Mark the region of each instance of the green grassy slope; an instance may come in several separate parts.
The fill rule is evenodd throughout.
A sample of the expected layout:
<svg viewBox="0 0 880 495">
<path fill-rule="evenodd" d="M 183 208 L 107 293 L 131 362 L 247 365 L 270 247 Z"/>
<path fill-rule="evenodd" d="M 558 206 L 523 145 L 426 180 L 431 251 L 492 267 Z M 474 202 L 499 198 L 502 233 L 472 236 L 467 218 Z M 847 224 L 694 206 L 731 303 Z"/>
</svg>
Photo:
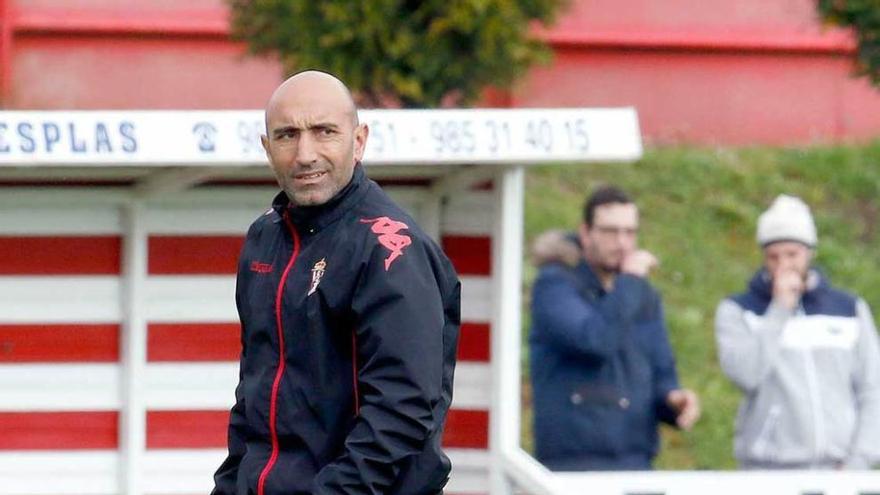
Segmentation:
<svg viewBox="0 0 880 495">
<path fill-rule="evenodd" d="M 703 418 L 694 431 L 684 434 L 664 428 L 663 451 L 656 465 L 662 469 L 719 469 L 736 467 L 732 455 L 733 421 L 740 393 L 723 376 L 717 363 L 713 332 L 714 310 L 721 297 L 741 290 L 762 259 L 754 240 L 756 219 L 778 193 L 800 195 L 813 209 L 819 232 L 818 262 L 836 285 L 858 293 L 868 301 L 876 315 L 880 315 L 880 233 L 880 142 L 861 147 L 840 147 L 799 150 L 764 149 L 720 150 L 682 148 L 649 151 L 643 160 L 635 164 L 553 165 L 528 171 L 525 224 L 527 243 L 545 229 L 576 226 L 585 195 L 600 183 L 616 183 L 634 197 L 642 212 L 641 245 L 658 255 L 662 264 L 652 278 L 664 297 L 670 334 L 684 385 L 700 393 L 704 409 Z M 531 447 L 529 392 L 526 385 L 523 444 Z M 534 274 L 534 267 L 526 266 L 526 294 Z"/>
</svg>

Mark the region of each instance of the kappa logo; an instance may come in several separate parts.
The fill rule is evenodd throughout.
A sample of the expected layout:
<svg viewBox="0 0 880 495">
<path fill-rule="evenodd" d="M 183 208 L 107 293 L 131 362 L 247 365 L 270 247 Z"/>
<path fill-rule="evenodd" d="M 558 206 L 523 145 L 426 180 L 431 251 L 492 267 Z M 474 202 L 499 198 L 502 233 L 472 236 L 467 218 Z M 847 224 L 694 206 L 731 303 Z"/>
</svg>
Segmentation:
<svg viewBox="0 0 880 495">
<path fill-rule="evenodd" d="M 412 243 L 411 237 L 398 233 L 404 229 L 409 229 L 406 224 L 384 216 L 373 219 L 361 219 L 360 223 L 372 223 L 371 232 L 378 234 L 378 241 L 382 246 L 391 251 L 391 253 L 384 261 L 386 271 L 388 271 L 392 263 L 399 257 L 403 255 L 403 249 Z"/>
<path fill-rule="evenodd" d="M 308 297 L 313 294 L 316 290 L 325 272 L 327 264 L 324 258 L 316 263 L 311 270 L 312 276 L 310 288 L 307 294 Z"/>
<path fill-rule="evenodd" d="M 270 274 L 273 270 L 273 264 L 265 263 L 257 261 L 252 261 L 250 265 L 250 271 L 261 274 Z"/>
</svg>

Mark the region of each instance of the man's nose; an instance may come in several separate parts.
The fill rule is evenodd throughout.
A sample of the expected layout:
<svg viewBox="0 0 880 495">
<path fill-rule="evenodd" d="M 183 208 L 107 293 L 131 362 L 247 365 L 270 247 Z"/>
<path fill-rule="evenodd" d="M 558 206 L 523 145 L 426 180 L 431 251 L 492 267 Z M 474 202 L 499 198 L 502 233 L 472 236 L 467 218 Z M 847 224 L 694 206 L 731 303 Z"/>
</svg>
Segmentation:
<svg viewBox="0 0 880 495">
<path fill-rule="evenodd" d="M 315 141 L 309 132 L 304 132 L 300 137 L 297 146 L 297 152 L 296 159 L 297 163 L 304 165 L 311 164 L 317 161 L 317 149 Z"/>
<path fill-rule="evenodd" d="M 787 271 L 795 268 L 796 264 L 794 259 L 789 257 L 783 257 L 780 262 L 780 268 Z"/>
</svg>

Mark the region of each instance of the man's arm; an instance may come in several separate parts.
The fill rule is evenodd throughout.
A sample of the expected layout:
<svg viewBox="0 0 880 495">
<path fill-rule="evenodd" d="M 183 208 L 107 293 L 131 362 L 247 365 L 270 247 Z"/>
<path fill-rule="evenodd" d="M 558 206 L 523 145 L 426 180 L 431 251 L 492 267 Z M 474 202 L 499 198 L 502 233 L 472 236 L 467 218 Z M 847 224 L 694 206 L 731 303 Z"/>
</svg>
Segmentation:
<svg viewBox="0 0 880 495">
<path fill-rule="evenodd" d="M 652 294 L 653 298 L 651 316 L 657 320 L 658 324 L 656 328 L 652 328 L 650 354 L 651 364 L 654 381 L 654 401 L 657 415 L 660 420 L 673 426 L 677 426 L 677 420 L 680 411 L 671 404 L 668 399 L 670 393 L 680 389 L 674 355 L 671 347 L 665 322 L 665 316 L 659 295 Z"/>
<path fill-rule="evenodd" d="M 845 467 L 852 469 L 868 469 L 880 459 L 880 346 L 878 342 L 877 332 L 869 306 L 861 298 L 857 303 L 857 315 L 859 322 L 859 338 L 857 342 L 857 350 L 856 371 L 853 383 L 857 402 L 857 424 L 849 454 L 845 462 Z"/>
<path fill-rule="evenodd" d="M 442 296 L 426 246 L 416 240 L 385 268 L 389 252 L 381 246 L 375 247 L 354 294 L 352 308 L 356 316 L 357 380 L 359 396 L 359 410 L 353 426 L 345 440 L 343 454 L 319 471 L 314 482 L 313 494 L 386 494 L 400 476 L 401 469 L 411 457 L 423 451 L 428 438 L 443 427 L 437 407 L 441 400 L 444 360 L 443 330 L 445 321 Z"/>
<path fill-rule="evenodd" d="M 246 446 L 245 442 L 248 426 L 245 414 L 245 402 L 243 386 L 243 369 L 245 358 L 245 349 L 244 326 L 242 325 L 241 343 L 242 347 L 240 358 L 239 382 L 235 390 L 235 397 L 236 401 L 230 412 L 230 419 L 228 429 L 228 455 L 214 475 L 215 486 L 210 495 L 235 495 L 239 465 L 246 452 Z"/>
<path fill-rule="evenodd" d="M 228 431 L 228 455 L 214 475 L 215 486 L 211 493 L 213 495 L 233 495 L 237 493 L 236 487 L 239 465 L 246 451 L 245 442 L 247 423 L 244 413 L 245 407 L 241 380 L 235 390 L 236 402 L 231 410 Z"/>
<path fill-rule="evenodd" d="M 595 359 L 604 359 L 614 354 L 620 345 L 621 327 L 630 324 L 641 303 L 645 286 L 644 281 L 634 275 L 622 274 L 616 277 L 614 289 L 602 298 L 590 303 L 580 294 L 571 273 L 562 265 L 549 265 L 543 269 L 533 288 L 532 309 L 533 325 L 550 343 L 563 352 Z"/>
<path fill-rule="evenodd" d="M 754 322 L 747 322 L 746 311 L 731 299 L 725 299 L 717 306 L 715 321 L 716 342 L 721 366 L 726 375 L 745 393 L 751 393 L 757 389 L 776 363 L 780 352 L 780 340 L 782 331 L 789 318 L 793 316 L 793 310 L 784 307 L 772 301 L 762 317 L 754 316 Z"/>
</svg>

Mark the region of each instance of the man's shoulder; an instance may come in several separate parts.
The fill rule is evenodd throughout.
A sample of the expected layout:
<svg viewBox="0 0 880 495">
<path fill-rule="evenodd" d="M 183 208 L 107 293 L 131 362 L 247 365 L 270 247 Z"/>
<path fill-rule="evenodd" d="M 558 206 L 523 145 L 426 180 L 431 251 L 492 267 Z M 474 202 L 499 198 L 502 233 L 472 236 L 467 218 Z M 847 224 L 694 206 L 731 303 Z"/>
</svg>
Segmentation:
<svg viewBox="0 0 880 495">
<path fill-rule="evenodd" d="M 546 262 L 540 266 L 535 281 L 535 285 L 548 284 L 564 283 L 578 286 L 582 285 L 574 269 L 568 265 L 560 261 Z"/>
<path fill-rule="evenodd" d="M 857 304 L 860 299 L 858 295 L 843 289 L 827 285 L 819 293 L 821 298 L 823 313 L 838 316 L 854 316 L 856 313 L 856 308 Z"/>
<path fill-rule="evenodd" d="M 730 294 L 723 299 L 725 300 L 729 300 L 742 307 L 744 307 L 752 305 L 760 299 L 760 298 L 753 293 L 748 291 L 738 291 Z"/>
<path fill-rule="evenodd" d="M 352 239 L 363 247 L 363 251 L 368 258 L 379 256 L 383 257 L 387 270 L 399 260 L 412 258 L 406 254 L 416 251 L 426 254 L 428 258 L 441 259 L 451 268 L 451 264 L 433 239 L 425 233 L 415 219 L 374 183 L 370 183 L 370 189 L 360 204 L 352 210 L 344 230 Z M 425 255 L 421 254 L 417 258 L 424 259 Z"/>
<path fill-rule="evenodd" d="M 375 234 L 399 234 L 408 236 L 411 241 L 423 242 L 430 239 L 413 217 L 374 182 L 370 181 L 364 199 L 353 211 L 353 216 L 349 221 L 355 225 L 360 225 L 365 233 L 371 232 Z M 376 242 L 377 236 L 366 236 Z"/>
<path fill-rule="evenodd" d="M 276 225 L 282 219 L 274 208 L 269 208 L 261 213 L 251 223 L 246 234 L 248 238 L 258 235 L 268 226 Z"/>
<path fill-rule="evenodd" d="M 836 299 L 843 301 L 847 301 L 856 302 L 860 296 L 853 292 L 833 284 L 825 275 L 821 275 L 823 280 L 821 286 L 822 292 L 824 297 Z"/>
</svg>

